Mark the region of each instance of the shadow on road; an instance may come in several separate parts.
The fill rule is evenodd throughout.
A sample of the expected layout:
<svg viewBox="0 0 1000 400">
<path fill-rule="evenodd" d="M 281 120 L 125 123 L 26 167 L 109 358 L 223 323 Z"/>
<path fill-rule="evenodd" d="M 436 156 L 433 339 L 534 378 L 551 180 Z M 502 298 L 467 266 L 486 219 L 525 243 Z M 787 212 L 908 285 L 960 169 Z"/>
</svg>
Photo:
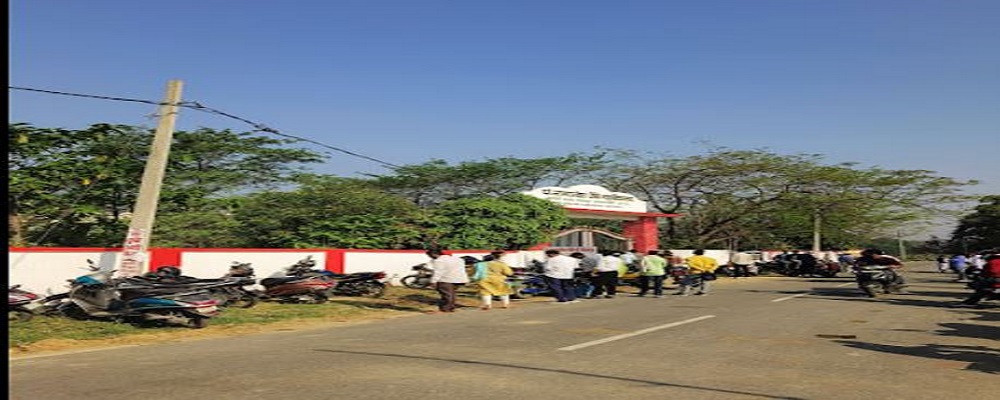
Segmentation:
<svg viewBox="0 0 1000 400">
<path fill-rule="evenodd" d="M 314 349 L 314 351 L 384 357 L 413 359 L 446 362 L 451 363 L 479 365 L 497 367 L 565 374 L 638 383 L 659 386 L 664 386 L 729 394 L 771 399 L 806 400 L 801 398 L 770 395 L 766 394 L 697 386 L 669 383 L 647 380 L 598 374 L 586 372 L 571 371 L 556 369 L 506 364 L 486 361 L 464 360 L 400 354 L 320 349 Z"/>
<path fill-rule="evenodd" d="M 893 345 L 869 343 L 857 341 L 843 341 L 834 341 L 852 348 L 921 357 L 957 361 L 970 363 L 964 369 L 993 374 L 1000 374 L 1000 350 L 983 346 L 972 346 L 940 345 L 934 344 L 914 346 L 897 346 Z"/>
</svg>

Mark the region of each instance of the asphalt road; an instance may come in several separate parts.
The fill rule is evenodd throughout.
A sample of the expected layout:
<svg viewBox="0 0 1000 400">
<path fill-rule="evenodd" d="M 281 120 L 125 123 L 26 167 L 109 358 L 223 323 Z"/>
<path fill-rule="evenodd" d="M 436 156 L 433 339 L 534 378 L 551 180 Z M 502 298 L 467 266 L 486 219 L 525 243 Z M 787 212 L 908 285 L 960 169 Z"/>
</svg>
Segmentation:
<svg viewBox="0 0 1000 400">
<path fill-rule="evenodd" d="M 573 304 L 527 303 L 508 310 L 463 309 L 453 314 L 420 315 L 355 325 L 17 359 L 10 360 L 9 398 L 17 400 L 99 399 L 103 400 L 282 399 L 562 399 L 585 400 L 632 399 L 990 399 L 1000 397 L 1000 309 L 994 301 L 979 309 L 947 308 L 968 292 L 950 276 L 932 272 L 928 263 L 913 263 L 908 274 L 913 294 L 871 299 L 863 297 L 849 277 L 822 279 L 770 277 L 739 279 L 720 278 L 710 296 L 596 299 Z"/>
</svg>

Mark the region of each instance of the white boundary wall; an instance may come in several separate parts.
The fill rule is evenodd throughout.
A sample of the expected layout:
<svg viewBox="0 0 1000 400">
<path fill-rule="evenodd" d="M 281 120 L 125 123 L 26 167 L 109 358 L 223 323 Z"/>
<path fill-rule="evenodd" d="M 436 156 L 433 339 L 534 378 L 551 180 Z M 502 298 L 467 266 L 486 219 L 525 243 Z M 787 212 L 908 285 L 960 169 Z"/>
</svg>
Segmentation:
<svg viewBox="0 0 1000 400">
<path fill-rule="evenodd" d="M 65 292 L 67 288 L 67 280 L 89 273 L 87 259 L 92 260 L 100 268 L 117 268 L 121 251 L 85 249 L 78 251 L 63 248 L 58 251 L 19 249 L 8 252 L 8 281 L 10 285 L 20 284 L 22 288 L 43 295 Z M 201 278 L 218 278 L 225 274 L 233 262 L 250 262 L 258 280 L 281 273 L 285 268 L 310 255 L 321 269 L 326 265 L 328 252 L 320 250 L 283 250 L 274 252 L 232 249 L 218 250 L 199 249 L 195 251 L 180 251 L 180 265 L 185 275 Z M 422 251 L 389 251 L 365 250 L 361 251 L 343 250 L 343 273 L 374 271 L 386 271 L 388 284 L 399 285 L 399 279 L 412 273 L 412 267 L 430 261 Z M 522 268 L 530 265 L 531 260 L 545 261 L 544 251 L 508 251 L 503 257 L 503 261 L 515 268 Z M 707 250 L 705 255 L 716 258 L 721 265 L 729 261 L 729 252 L 725 250 Z M 489 251 L 452 251 L 452 255 L 482 258 Z M 689 257 L 693 250 L 671 250 L 676 257 Z"/>
</svg>

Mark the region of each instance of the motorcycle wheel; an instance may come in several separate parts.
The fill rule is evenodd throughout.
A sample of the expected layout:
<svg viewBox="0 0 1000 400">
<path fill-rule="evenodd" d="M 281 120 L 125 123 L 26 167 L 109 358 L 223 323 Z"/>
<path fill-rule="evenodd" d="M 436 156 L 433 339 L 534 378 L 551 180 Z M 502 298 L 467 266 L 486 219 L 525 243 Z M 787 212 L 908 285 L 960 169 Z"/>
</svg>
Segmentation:
<svg viewBox="0 0 1000 400">
<path fill-rule="evenodd" d="M 235 289 L 230 291 L 226 300 L 226 306 L 241 308 L 250 308 L 255 306 L 258 302 L 259 298 L 251 293 L 239 289 Z"/>
<path fill-rule="evenodd" d="M 9 311 L 9 322 L 27 322 L 33 318 L 34 314 L 26 310 L 13 309 Z"/>
<path fill-rule="evenodd" d="M 429 279 L 425 278 L 414 275 L 403 277 L 400 281 L 405 287 L 415 289 L 424 289 L 429 287 Z"/>
<path fill-rule="evenodd" d="M 188 323 L 188 327 L 195 329 L 202 329 L 208 326 L 208 318 L 200 316 L 191 316 Z"/>
<path fill-rule="evenodd" d="M 313 299 L 306 303 L 310 304 L 323 304 L 328 302 L 331 295 L 330 293 L 319 292 L 315 292 L 308 295 Z"/>
<path fill-rule="evenodd" d="M 91 319 L 90 315 L 83 309 L 75 303 L 69 302 L 71 303 L 66 303 L 57 308 L 57 313 L 60 315 L 71 319 L 82 320 L 86 320 Z"/>
<path fill-rule="evenodd" d="M 878 293 L 875 288 L 875 285 L 869 284 L 865 284 L 860 287 L 865 294 L 869 297 L 872 298 L 876 298 L 878 297 Z"/>
<path fill-rule="evenodd" d="M 359 285 L 358 289 L 361 294 L 372 298 L 380 298 L 384 296 L 386 290 L 385 285 L 379 282 L 368 282 Z"/>
<path fill-rule="evenodd" d="M 533 294 L 524 292 L 524 288 L 519 287 L 514 290 L 514 292 L 511 297 L 514 299 L 528 299 L 533 297 Z"/>
</svg>

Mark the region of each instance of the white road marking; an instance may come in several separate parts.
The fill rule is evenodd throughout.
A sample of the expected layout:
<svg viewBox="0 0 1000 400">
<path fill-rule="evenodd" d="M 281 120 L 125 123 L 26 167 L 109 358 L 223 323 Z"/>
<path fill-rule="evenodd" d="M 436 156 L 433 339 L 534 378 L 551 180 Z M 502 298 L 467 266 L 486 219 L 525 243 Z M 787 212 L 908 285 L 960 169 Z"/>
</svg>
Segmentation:
<svg viewBox="0 0 1000 400">
<path fill-rule="evenodd" d="M 788 300 L 794 298 L 806 296 L 810 294 L 808 291 L 807 293 L 803 293 L 771 300 L 771 302 L 778 302 Z M 856 283 L 846 283 L 838 285 L 835 287 L 844 287 L 853 285 Z"/>
<path fill-rule="evenodd" d="M 640 335 L 651 332 L 673 327 L 716 317 L 713 315 L 706 315 L 698 317 L 676 322 L 631 332 L 593 341 L 565 347 L 557 349 L 563 351 L 571 351 L 606 343 Z"/>
<path fill-rule="evenodd" d="M 796 295 L 788 296 L 772 300 L 770 301 L 773 302 L 778 302 L 788 300 L 794 298 L 805 296 L 809 295 L 811 293 L 802 293 Z"/>
</svg>

